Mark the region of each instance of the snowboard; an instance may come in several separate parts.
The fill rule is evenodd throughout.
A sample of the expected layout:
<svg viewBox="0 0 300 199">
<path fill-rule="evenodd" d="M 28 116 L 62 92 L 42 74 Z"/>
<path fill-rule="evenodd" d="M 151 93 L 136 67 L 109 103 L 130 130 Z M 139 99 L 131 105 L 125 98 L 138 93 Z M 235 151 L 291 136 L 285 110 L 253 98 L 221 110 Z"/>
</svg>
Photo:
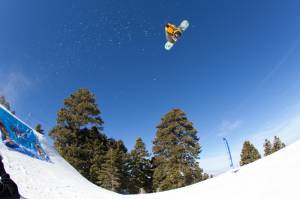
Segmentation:
<svg viewBox="0 0 300 199">
<path fill-rule="evenodd" d="M 180 30 L 181 28 L 182 34 L 189 26 L 189 22 L 187 20 L 183 20 L 179 26 L 178 27 Z M 171 50 L 172 48 L 178 40 L 178 39 L 173 43 L 169 41 L 168 40 L 165 44 L 165 49 L 167 50 Z"/>
</svg>

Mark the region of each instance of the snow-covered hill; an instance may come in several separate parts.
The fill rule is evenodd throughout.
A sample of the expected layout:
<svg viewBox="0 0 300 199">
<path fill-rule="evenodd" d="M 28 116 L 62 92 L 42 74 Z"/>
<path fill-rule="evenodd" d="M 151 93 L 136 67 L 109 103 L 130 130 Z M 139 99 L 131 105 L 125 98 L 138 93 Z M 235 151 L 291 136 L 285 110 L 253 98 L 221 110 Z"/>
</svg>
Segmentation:
<svg viewBox="0 0 300 199">
<path fill-rule="evenodd" d="M 40 137 L 40 141 L 50 157 L 52 163 L 36 159 L 15 151 L 9 149 L 0 141 L 0 151 L 3 157 L 4 164 L 7 171 L 11 176 L 11 178 L 17 183 L 20 192 L 25 198 L 32 199 L 78 199 L 109 198 L 113 199 L 120 195 L 101 188 L 91 183 L 84 178 L 55 151 L 52 147 L 48 146 L 44 139 Z"/>
<path fill-rule="evenodd" d="M 228 172 L 212 179 L 187 187 L 175 190 L 152 194 L 134 195 L 122 195 L 111 192 L 96 186 L 86 180 L 62 158 L 60 157 L 52 147 L 48 146 L 44 139 L 40 137 L 41 142 L 48 153 L 53 163 L 50 163 L 29 157 L 18 152 L 10 150 L 0 142 L 0 151 L 4 158 L 4 163 L 7 170 L 18 184 L 20 191 L 26 198 L 31 199 L 92 199 L 96 198 L 107 199 L 121 198 L 130 199 L 150 199 L 199 198 L 210 199 L 214 198 L 247 199 L 266 199 L 270 198 L 275 199 L 300 199 L 300 192 L 298 180 L 300 177 L 300 158 L 299 154 L 300 150 L 300 141 L 289 146 L 274 154 L 243 167 L 237 173 Z"/>
<path fill-rule="evenodd" d="M 43 148 L 50 158 L 51 162 L 44 161 L 30 157 L 19 152 L 9 149 L 0 140 L 0 153 L 2 154 L 5 167 L 7 171 L 18 185 L 20 193 L 26 198 L 31 199 L 124 199 L 177 199 L 190 198 L 217 199 L 221 198 L 240 199 L 300 199 L 300 192 L 298 179 L 300 179 L 300 140 L 289 146 L 269 156 L 241 168 L 236 172 L 229 171 L 214 178 L 186 187 L 174 190 L 163 192 L 150 194 L 130 195 L 121 195 L 96 186 L 85 179 L 50 146 L 42 135 L 35 133 Z"/>
<path fill-rule="evenodd" d="M 175 190 L 154 194 L 145 195 L 138 197 L 132 196 L 127 198 L 154 199 L 173 199 L 192 198 L 215 199 L 225 198 L 232 199 L 299 199 L 300 197 L 299 181 L 300 177 L 300 154 L 299 156 L 300 148 L 300 140 L 295 143 L 269 156 L 263 158 L 255 162 L 242 167 L 236 173 L 231 171 L 228 172 L 203 182 Z"/>
</svg>

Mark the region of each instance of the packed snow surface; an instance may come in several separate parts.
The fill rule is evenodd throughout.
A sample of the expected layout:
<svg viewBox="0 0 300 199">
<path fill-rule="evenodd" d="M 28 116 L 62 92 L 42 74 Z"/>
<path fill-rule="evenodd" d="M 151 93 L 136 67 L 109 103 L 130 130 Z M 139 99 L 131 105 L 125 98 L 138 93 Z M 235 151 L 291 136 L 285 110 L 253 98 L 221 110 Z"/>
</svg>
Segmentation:
<svg viewBox="0 0 300 199">
<path fill-rule="evenodd" d="M 5 168 L 12 178 L 17 184 L 21 195 L 28 199 L 75 199 L 112 198 L 110 199 L 118 198 L 119 194 L 114 193 L 99 187 L 91 183 L 83 177 L 70 165 L 51 147 L 41 140 L 44 148 L 47 152 L 52 162 L 47 162 L 33 158 L 8 148 L 1 142 L 0 145 L 0 150 L 3 157 Z"/>
<path fill-rule="evenodd" d="M 275 199 L 300 199 L 300 192 L 298 179 L 300 179 L 300 140 L 291 145 L 269 156 L 263 158 L 251 164 L 244 166 L 235 172 L 230 171 L 208 180 L 186 187 L 174 190 L 151 194 L 129 195 L 123 195 L 117 194 L 96 186 L 85 179 L 54 150 L 46 141 L 42 136 L 39 136 L 40 142 L 50 157 L 51 163 L 33 158 L 9 149 L 0 141 L 0 149 L 7 172 L 11 175 L 12 179 L 18 184 L 20 192 L 25 198 L 32 199 L 98 199 L 159 199 L 178 199 L 189 198 L 218 199 L 222 198 L 239 199 L 266 199 L 270 198 Z"/>
</svg>

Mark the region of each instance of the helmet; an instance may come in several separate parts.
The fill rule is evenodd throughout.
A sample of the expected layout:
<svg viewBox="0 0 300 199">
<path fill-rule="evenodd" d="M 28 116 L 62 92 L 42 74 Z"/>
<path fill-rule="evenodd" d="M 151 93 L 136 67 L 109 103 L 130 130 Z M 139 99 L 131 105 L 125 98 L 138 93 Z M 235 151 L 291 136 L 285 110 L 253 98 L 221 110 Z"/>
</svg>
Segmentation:
<svg viewBox="0 0 300 199">
<path fill-rule="evenodd" d="M 171 34 L 174 34 L 174 31 L 176 28 L 177 27 L 169 23 L 168 22 L 165 26 L 166 33 L 167 32 Z"/>
</svg>

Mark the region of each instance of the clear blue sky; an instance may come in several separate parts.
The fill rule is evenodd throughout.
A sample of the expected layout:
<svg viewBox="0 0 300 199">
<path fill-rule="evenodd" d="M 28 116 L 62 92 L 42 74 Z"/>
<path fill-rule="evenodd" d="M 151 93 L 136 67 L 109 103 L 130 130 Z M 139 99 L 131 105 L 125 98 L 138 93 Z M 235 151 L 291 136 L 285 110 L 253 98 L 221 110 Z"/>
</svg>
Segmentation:
<svg viewBox="0 0 300 199">
<path fill-rule="evenodd" d="M 137 137 L 141 135 L 150 150 L 156 131 L 155 127 L 165 113 L 175 107 L 182 108 L 198 130 L 203 152 L 200 156 L 206 169 L 217 173 L 228 166 L 226 151 L 221 139 L 224 135 L 230 140 L 236 164 L 243 140 L 250 139 L 261 151 L 263 139 L 278 134 L 288 143 L 300 137 L 300 55 L 300 2 L 295 0 L 246 1 L 230 0 L 223 1 L 205 0 L 180 1 L 176 0 L 146 1 L 133 0 L 121 1 L 112 0 L 68 1 L 54 0 L 50 1 L 30 0 L 25 1 L 3 0 L 0 4 L 0 92 L 8 97 L 19 116 L 33 126 L 39 122 L 48 130 L 55 125 L 56 111 L 63 106 L 63 99 L 79 88 L 87 88 L 95 93 L 105 122 L 104 130 L 107 135 L 124 141 L 127 147 L 131 149 Z M 168 22 L 178 24 L 184 19 L 190 20 L 190 27 L 185 33 L 183 37 L 170 52 L 164 50 L 164 24 Z"/>
</svg>

